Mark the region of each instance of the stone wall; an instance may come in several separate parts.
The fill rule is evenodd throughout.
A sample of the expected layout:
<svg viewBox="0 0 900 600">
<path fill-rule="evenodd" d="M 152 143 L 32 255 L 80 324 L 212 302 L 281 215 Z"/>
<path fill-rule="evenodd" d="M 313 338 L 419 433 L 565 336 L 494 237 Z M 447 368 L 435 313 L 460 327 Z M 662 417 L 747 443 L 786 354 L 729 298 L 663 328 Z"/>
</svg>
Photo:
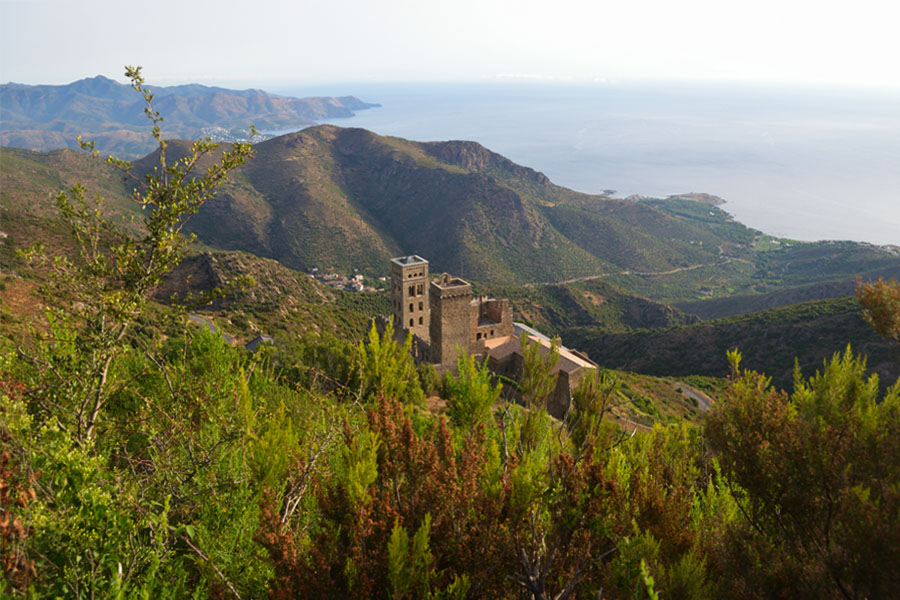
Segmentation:
<svg viewBox="0 0 900 600">
<path fill-rule="evenodd" d="M 470 337 L 469 324 L 470 320 L 471 286 L 463 280 L 444 274 L 437 280 L 431 282 L 429 296 L 431 303 L 431 320 L 430 329 L 431 361 L 447 368 L 452 368 L 456 363 L 457 347 L 467 351 Z"/>
<path fill-rule="evenodd" d="M 484 340 L 512 335 L 514 331 L 509 303 L 506 299 L 498 300 L 482 296 L 472 301 L 471 305 L 469 345 L 469 353 L 478 354 L 484 350 Z"/>
</svg>

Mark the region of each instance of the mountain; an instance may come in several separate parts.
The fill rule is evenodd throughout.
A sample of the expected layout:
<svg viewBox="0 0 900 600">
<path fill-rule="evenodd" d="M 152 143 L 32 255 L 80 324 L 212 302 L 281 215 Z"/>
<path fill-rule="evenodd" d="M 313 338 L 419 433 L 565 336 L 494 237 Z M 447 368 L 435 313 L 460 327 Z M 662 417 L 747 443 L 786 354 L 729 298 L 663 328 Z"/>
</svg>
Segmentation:
<svg viewBox="0 0 900 600">
<path fill-rule="evenodd" d="M 634 201 L 582 194 L 553 184 L 543 174 L 516 164 L 474 142 L 455 141 L 422 143 L 377 135 L 366 130 L 318 126 L 255 144 L 256 154 L 189 223 L 189 229 L 210 249 L 246 251 L 298 270 L 317 268 L 351 274 L 355 269 L 371 276 L 384 275 L 390 257 L 414 252 L 430 259 L 433 272 L 450 271 L 476 281 L 500 284 L 552 285 L 602 280 L 624 290 L 663 303 L 759 293 L 835 280 L 900 272 L 900 256 L 896 250 L 849 242 L 803 243 L 777 240 L 737 223 L 719 207 L 682 198 Z M 78 180 L 107 197 L 107 211 L 135 214 L 127 199 L 131 185 L 103 163 L 69 150 L 44 153 L 5 148 L 0 154 L 2 166 L 0 198 L 11 225 L 0 225 L 12 237 L 24 221 L 52 216 L 51 193 Z M 159 162 L 153 153 L 134 163 L 138 177 Z M 170 141 L 169 159 L 187 151 L 188 142 Z"/>
<path fill-rule="evenodd" d="M 717 243 L 723 241 L 704 224 L 695 224 L 643 204 L 576 193 L 552 184 L 544 175 L 519 165 L 472 142 L 419 143 L 378 135 L 364 130 L 319 126 L 256 144 L 257 157 L 242 168 L 228 188 L 190 223 L 193 233 L 215 248 L 244 250 L 275 259 L 294 269 L 317 267 L 348 272 L 355 268 L 371 274 L 381 274 L 389 257 L 414 252 L 427 256 L 436 271 L 452 271 L 476 280 L 504 283 L 563 280 L 625 270 L 669 270 L 720 260 Z M 138 168 L 149 168 L 156 160 L 151 156 L 138 163 Z M 689 243 L 693 239 L 706 239 L 706 249 Z"/>
<path fill-rule="evenodd" d="M 142 156 L 154 148 L 149 122 L 143 114 L 143 98 L 128 86 L 100 75 L 64 85 L 26 85 L 11 83 L 0 85 L 0 144 L 36 150 L 76 147 L 74 138 L 95 139 L 99 150 L 132 157 Z M 164 116 L 167 135 L 189 139 L 207 135 L 224 140 L 244 136 L 251 124 L 263 131 L 302 127 L 325 118 L 351 117 L 354 111 L 379 106 L 364 102 L 352 96 L 296 98 L 271 94 L 257 89 L 235 90 L 192 84 L 167 87 L 151 86 L 154 97 L 154 108 Z"/>
<path fill-rule="evenodd" d="M 834 279 L 831 271 L 854 276 L 868 270 L 900 267 L 900 256 L 865 244 L 756 246 L 765 236 L 734 221 L 726 212 L 714 206 L 681 200 L 634 202 L 578 193 L 553 184 L 543 174 L 516 164 L 474 142 L 457 141 L 418 143 L 357 129 L 318 126 L 256 144 L 257 157 L 242 168 L 231 185 L 191 223 L 192 230 L 205 242 L 216 248 L 244 250 L 275 259 L 296 270 L 317 267 L 347 272 L 357 269 L 372 275 L 382 274 L 389 257 L 412 252 L 428 257 L 434 271 L 450 271 L 478 281 L 501 283 L 561 282 L 600 274 L 625 277 L 624 289 L 634 289 L 638 278 L 692 276 L 703 273 L 681 297 L 696 298 L 702 285 L 717 291 L 715 281 L 727 281 L 725 294 L 766 284 L 771 288 Z M 653 290 L 641 294 L 656 299 Z"/>
</svg>

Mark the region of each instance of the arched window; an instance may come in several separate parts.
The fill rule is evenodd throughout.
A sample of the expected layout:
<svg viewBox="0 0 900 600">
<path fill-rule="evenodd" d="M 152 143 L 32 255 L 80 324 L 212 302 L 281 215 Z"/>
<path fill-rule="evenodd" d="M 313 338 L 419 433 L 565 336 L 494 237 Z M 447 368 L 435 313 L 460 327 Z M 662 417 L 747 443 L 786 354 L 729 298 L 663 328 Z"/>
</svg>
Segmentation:
<svg viewBox="0 0 900 600">
<path fill-rule="evenodd" d="M 418 307 L 420 311 L 424 310 L 424 304 L 421 300 L 419 303 L 419 307 Z"/>
<path fill-rule="evenodd" d="M 414 307 L 413 303 L 410 303 L 409 306 L 409 311 L 412 312 L 414 311 Z"/>
<path fill-rule="evenodd" d="M 419 325 L 423 325 L 423 317 L 420 316 L 419 319 Z"/>
<path fill-rule="evenodd" d="M 409 326 L 412 327 L 414 326 L 414 319 L 412 318 L 410 318 L 409 322 Z"/>
</svg>

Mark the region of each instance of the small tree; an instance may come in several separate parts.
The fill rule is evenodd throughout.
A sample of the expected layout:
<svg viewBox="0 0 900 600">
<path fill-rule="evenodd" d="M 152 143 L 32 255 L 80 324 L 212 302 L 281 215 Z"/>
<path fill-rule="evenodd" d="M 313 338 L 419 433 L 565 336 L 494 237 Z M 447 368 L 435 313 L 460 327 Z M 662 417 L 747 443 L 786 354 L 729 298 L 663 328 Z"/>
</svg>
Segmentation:
<svg viewBox="0 0 900 600">
<path fill-rule="evenodd" d="M 250 143 L 238 143 L 220 154 L 219 160 L 198 174 L 199 161 L 217 150 L 217 145 L 207 138 L 193 143 L 187 155 L 171 162 L 167 160 L 167 142 L 162 138 L 160 114 L 152 108 L 153 93 L 145 87 L 140 68 L 128 66 L 125 73 L 145 103 L 144 112 L 152 124 L 152 134 L 158 145 L 158 165 L 141 179 L 135 176 L 132 163 L 110 156 L 105 160 L 135 182 L 130 200 L 147 214 L 143 219 L 143 238 L 137 239 L 125 233 L 103 214 L 103 200 L 87 201 L 85 188 L 80 185 L 59 193 L 55 201 L 75 240 L 75 257 L 50 256 L 39 244 L 25 254 L 35 262 L 49 267 L 53 276 L 47 290 L 58 304 L 47 311 L 52 340 L 33 353 L 20 348 L 19 353 L 38 368 L 40 375 L 31 393 L 48 413 L 55 415 L 58 425 L 80 441 L 93 439 L 102 412 L 114 388 L 111 379 L 113 363 L 125 348 L 123 342 L 145 308 L 152 289 L 181 261 L 192 238 L 181 233 L 186 223 L 227 179 L 227 174 L 253 155 Z M 81 147 L 98 155 L 93 143 L 79 140 Z"/>
<path fill-rule="evenodd" d="M 602 465 L 605 444 L 599 445 L 601 424 L 618 389 L 614 380 L 593 373 L 585 376 L 576 390 L 572 409 L 564 423 L 554 422 L 547 412 L 547 399 L 557 383 L 556 366 L 560 357 L 560 339 L 555 337 L 545 355 L 542 344 L 523 335 L 521 339 L 523 351 L 523 369 L 520 387 L 527 410 L 519 414 L 511 429 L 519 432 L 513 460 L 509 461 L 511 494 L 510 517 L 515 561 L 512 579 L 534 600 L 563 600 L 576 597 L 580 586 L 595 587 L 600 564 L 618 550 L 612 540 L 613 526 L 612 514 L 614 485 L 607 477 Z"/>
<path fill-rule="evenodd" d="M 529 408 L 545 408 L 544 404 L 556 384 L 557 375 L 554 371 L 560 355 L 559 351 L 561 343 L 558 337 L 554 338 L 547 355 L 543 357 L 541 351 L 542 346 L 540 342 L 531 340 L 527 334 L 523 332 L 520 337 L 523 354 L 523 365 L 520 385 L 525 406 Z"/>
<path fill-rule="evenodd" d="M 358 346 L 359 353 L 361 389 L 360 398 L 364 400 L 372 400 L 379 395 L 400 400 L 406 403 L 424 404 L 424 394 L 420 386 L 414 361 L 410 353 L 413 338 L 409 334 L 403 345 L 399 345 L 394 338 L 393 322 L 388 322 L 383 335 L 379 335 L 373 319 L 367 341 L 361 341 Z"/>
<path fill-rule="evenodd" d="M 448 404 L 449 415 L 454 424 L 463 430 L 468 430 L 480 424 L 486 424 L 490 421 L 492 408 L 499 398 L 502 390 L 502 384 L 493 384 L 486 363 L 476 366 L 475 357 L 458 350 L 457 364 L 459 376 L 448 375 L 446 387 L 449 395 Z"/>
<path fill-rule="evenodd" d="M 863 283 L 859 279 L 856 288 L 857 297 L 864 308 L 864 317 L 889 344 L 896 357 L 900 362 L 900 282 L 892 278 L 890 281 L 885 281 L 880 276 L 877 281 Z"/>
</svg>

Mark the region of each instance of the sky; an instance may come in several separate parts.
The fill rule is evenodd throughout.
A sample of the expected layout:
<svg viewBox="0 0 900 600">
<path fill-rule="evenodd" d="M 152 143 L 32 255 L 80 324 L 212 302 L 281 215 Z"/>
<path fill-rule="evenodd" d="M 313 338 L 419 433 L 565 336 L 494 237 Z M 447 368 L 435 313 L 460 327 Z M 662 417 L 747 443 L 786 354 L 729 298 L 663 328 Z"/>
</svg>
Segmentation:
<svg viewBox="0 0 900 600">
<path fill-rule="evenodd" d="M 61 84 L 100 74 L 123 81 L 123 64 L 141 65 L 149 82 L 160 84 L 193 82 L 237 88 L 351 82 L 483 81 L 528 80 L 579 82 L 664 79 L 837 85 L 900 89 L 900 37 L 896 30 L 900 9 L 888 0 L 619 0 L 327 0 L 156 0 L 148 2 L 93 0 L 0 0 L 0 82 Z"/>
</svg>

